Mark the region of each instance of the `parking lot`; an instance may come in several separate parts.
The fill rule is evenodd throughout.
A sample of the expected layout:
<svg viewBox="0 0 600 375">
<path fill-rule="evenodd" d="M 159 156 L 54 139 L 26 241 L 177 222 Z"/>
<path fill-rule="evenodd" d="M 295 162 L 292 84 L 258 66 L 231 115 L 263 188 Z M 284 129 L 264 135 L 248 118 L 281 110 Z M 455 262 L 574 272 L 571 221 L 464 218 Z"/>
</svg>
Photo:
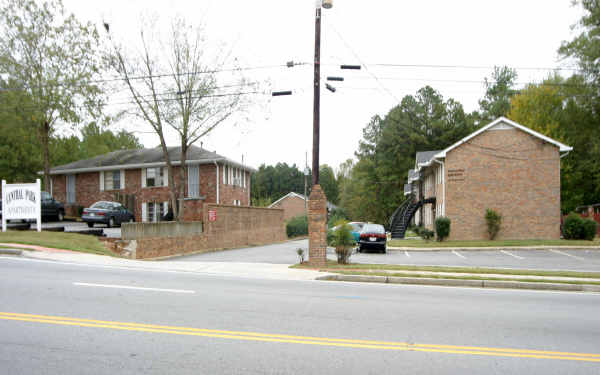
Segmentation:
<svg viewBox="0 0 600 375">
<path fill-rule="evenodd" d="M 400 251 L 388 250 L 387 254 L 371 253 L 356 253 L 352 255 L 350 262 L 363 263 L 421 265 L 457 266 L 472 267 L 493 267 L 527 269 L 590 271 L 600 271 L 600 250 L 579 249 L 575 250 L 547 249 L 549 250 L 522 250 L 456 251 L 449 250 L 435 251 Z M 308 259 L 308 239 L 277 244 L 186 256 L 172 259 L 172 261 L 233 262 L 293 264 L 298 262 L 297 248 L 303 248 Z M 336 256 L 333 249 L 329 248 L 327 254 L 328 259 L 335 260 Z"/>
</svg>

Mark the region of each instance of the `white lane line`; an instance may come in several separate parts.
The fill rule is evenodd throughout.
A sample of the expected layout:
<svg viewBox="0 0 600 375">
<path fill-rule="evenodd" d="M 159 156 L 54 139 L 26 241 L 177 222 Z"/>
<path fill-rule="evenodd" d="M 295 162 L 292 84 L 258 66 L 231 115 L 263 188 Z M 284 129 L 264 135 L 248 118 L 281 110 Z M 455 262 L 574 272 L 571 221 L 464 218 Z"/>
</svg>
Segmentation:
<svg viewBox="0 0 600 375">
<path fill-rule="evenodd" d="M 81 286 L 100 287 L 106 288 L 127 289 L 137 290 L 152 291 L 168 292 L 177 293 L 188 293 L 192 294 L 196 292 L 192 290 L 171 289 L 153 288 L 137 287 L 122 285 L 98 284 L 88 283 L 74 282 L 73 285 Z"/>
<path fill-rule="evenodd" d="M 514 254 L 504 250 L 501 250 L 500 252 L 515 258 L 520 259 L 520 260 L 525 259 L 525 258 Z"/>
<path fill-rule="evenodd" d="M 463 255 L 454 250 L 452 250 L 452 254 L 453 253 L 459 257 L 460 257 L 464 259 L 465 259 L 467 258 Z"/>
<path fill-rule="evenodd" d="M 406 251 L 404 251 L 404 252 L 406 256 L 406 257 L 410 258 L 410 256 L 408 252 Z"/>
<path fill-rule="evenodd" d="M 549 251 L 559 254 L 574 258 L 580 260 L 584 261 L 587 259 L 580 257 L 570 254 L 557 250 L 551 249 Z"/>
</svg>

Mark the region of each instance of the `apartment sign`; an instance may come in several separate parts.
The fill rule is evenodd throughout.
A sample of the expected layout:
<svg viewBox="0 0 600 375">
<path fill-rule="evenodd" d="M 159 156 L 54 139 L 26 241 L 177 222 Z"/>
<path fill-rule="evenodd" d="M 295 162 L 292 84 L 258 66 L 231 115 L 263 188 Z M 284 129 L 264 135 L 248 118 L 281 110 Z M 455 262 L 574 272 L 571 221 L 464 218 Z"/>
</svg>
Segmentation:
<svg viewBox="0 0 600 375">
<path fill-rule="evenodd" d="M 37 230 L 41 232 L 41 195 L 40 180 L 37 178 L 36 183 L 22 184 L 6 184 L 6 180 L 2 180 L 2 232 L 6 231 L 6 225 L 8 220 L 31 219 L 36 220 L 37 224 Z"/>
</svg>

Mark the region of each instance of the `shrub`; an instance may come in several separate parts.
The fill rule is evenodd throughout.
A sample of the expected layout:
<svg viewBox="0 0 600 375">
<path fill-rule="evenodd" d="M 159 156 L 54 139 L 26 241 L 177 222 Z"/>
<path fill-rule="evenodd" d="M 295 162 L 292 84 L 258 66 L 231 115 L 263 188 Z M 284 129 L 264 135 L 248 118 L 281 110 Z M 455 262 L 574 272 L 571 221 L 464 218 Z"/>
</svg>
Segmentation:
<svg viewBox="0 0 600 375">
<path fill-rule="evenodd" d="M 450 233 L 450 229 L 451 221 L 449 218 L 445 217 L 438 217 L 435 221 L 435 230 L 437 237 L 437 241 L 442 241 L 448 237 Z"/>
<path fill-rule="evenodd" d="M 490 240 L 494 240 L 501 228 L 502 216 L 494 210 L 487 208 L 486 212 L 484 217 L 486 222 L 488 235 Z"/>
<path fill-rule="evenodd" d="M 598 223 L 592 219 L 588 219 L 583 221 L 583 236 L 582 238 L 586 240 L 593 241 L 597 231 L 598 227 Z"/>
<path fill-rule="evenodd" d="M 423 227 L 420 227 L 419 231 L 418 233 L 420 237 L 426 241 L 430 241 L 433 237 L 434 236 L 434 232 L 433 231 Z"/>
<path fill-rule="evenodd" d="M 307 215 L 298 216 L 291 219 L 287 222 L 286 227 L 286 232 L 288 237 L 293 237 L 307 235 L 308 233 L 308 224 Z"/>
<path fill-rule="evenodd" d="M 339 264 L 347 264 L 352 252 L 352 248 L 355 244 L 355 242 L 351 232 L 352 228 L 348 225 L 344 223 L 339 228 L 332 232 L 329 244 L 334 247 L 336 252 L 337 258 Z"/>
<path fill-rule="evenodd" d="M 577 213 L 571 212 L 564 221 L 563 226 L 563 237 L 566 239 L 579 239 L 584 237 L 584 220 Z"/>
<path fill-rule="evenodd" d="M 300 248 L 299 247 L 296 251 L 297 254 L 299 258 L 300 263 L 304 263 L 304 249 Z"/>
<path fill-rule="evenodd" d="M 342 220 L 346 222 L 350 220 L 350 218 L 344 209 L 340 208 L 337 208 L 329 212 L 328 227 L 329 228 L 330 228 L 339 224 L 338 223 Z"/>
</svg>

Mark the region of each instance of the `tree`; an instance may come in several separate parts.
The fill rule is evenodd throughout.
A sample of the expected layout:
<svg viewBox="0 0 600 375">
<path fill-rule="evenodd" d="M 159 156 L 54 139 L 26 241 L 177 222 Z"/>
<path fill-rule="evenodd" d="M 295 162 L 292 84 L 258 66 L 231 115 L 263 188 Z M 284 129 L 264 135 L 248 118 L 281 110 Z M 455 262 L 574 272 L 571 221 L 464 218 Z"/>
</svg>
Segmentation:
<svg viewBox="0 0 600 375">
<path fill-rule="evenodd" d="M 333 204 L 338 204 L 339 192 L 338 186 L 333 169 L 326 164 L 320 166 L 319 171 L 319 183 L 324 192 L 326 196 L 328 201 Z"/>
<path fill-rule="evenodd" d="M 92 23 L 82 24 L 72 14 L 67 16 L 61 0 L 52 0 L 42 3 L 32 0 L 4 0 L 0 9 L 0 71 L 6 74 L 30 100 L 27 108 L 21 108 L 21 118 L 27 117 L 27 123 L 34 124 L 39 135 L 43 158 L 44 186 L 49 187 L 50 153 L 50 138 L 58 128 L 68 124 L 77 124 L 87 117 L 97 118 L 101 116 L 104 99 L 102 91 L 97 83 L 103 64 L 98 49 L 99 37 Z"/>
<path fill-rule="evenodd" d="M 110 36 L 113 47 L 112 65 L 117 73 L 122 77 L 136 105 L 134 114 L 150 125 L 159 138 L 161 148 L 168 168 L 170 199 L 175 219 L 181 220 L 183 216 L 183 201 L 185 185 L 187 152 L 190 146 L 206 135 L 233 115 L 242 111 L 247 104 L 248 84 L 237 70 L 226 69 L 230 72 L 229 82 L 224 86 L 219 73 L 224 71 L 226 64 L 234 63 L 229 53 L 223 50 L 211 51 L 201 28 L 194 28 L 186 24 L 182 18 L 177 18 L 172 21 L 169 37 L 165 39 L 156 34 L 156 22 L 151 23 L 140 31 L 141 54 L 117 45 Z M 167 126 L 178 134 L 181 151 L 181 166 L 177 181 L 169 156 L 165 136 Z M 109 28 L 106 23 L 107 33 Z"/>
<path fill-rule="evenodd" d="M 596 92 L 594 85 L 587 84 L 583 76 L 575 75 L 567 79 L 555 75 L 550 77 L 540 84 L 529 84 L 520 93 L 512 98 L 509 118 L 543 134 L 560 141 L 573 147 L 572 151 L 565 157 L 561 159 L 561 208 L 564 213 L 568 213 L 580 205 L 593 204 L 600 201 L 600 134 L 600 129 L 598 125 L 598 116 L 594 111 Z"/>
<path fill-rule="evenodd" d="M 572 41 L 563 41 L 558 51 L 564 58 L 572 58 L 576 60 L 588 82 L 600 83 L 600 5 L 599 0 L 575 0 L 572 4 L 582 6 L 585 13 L 579 22 L 571 27 L 574 29 L 579 29 L 580 33 Z"/>
<path fill-rule="evenodd" d="M 485 82 L 486 92 L 484 98 L 479 101 L 480 108 L 479 119 L 479 125 L 483 125 L 494 120 L 499 117 L 507 115 L 510 109 L 510 98 L 518 92 L 514 87 L 518 76 L 516 70 L 509 68 L 506 66 L 501 67 L 495 66 L 491 79 L 485 78 Z"/>
<path fill-rule="evenodd" d="M 272 202 L 282 197 L 290 192 L 294 192 L 302 194 L 304 189 L 304 175 L 295 164 L 290 166 L 286 163 L 278 163 L 274 166 L 261 165 L 257 172 L 252 175 L 252 188 L 251 192 L 253 205 L 265 205 L 266 202 Z M 313 180 L 308 175 L 309 187 L 309 191 L 312 186 L 309 182 Z"/>
<path fill-rule="evenodd" d="M 350 183 L 345 186 L 341 206 L 346 209 L 354 220 L 372 221 L 385 224 L 391 213 L 404 200 L 403 185 L 406 181 L 408 169 L 414 168 L 416 151 L 421 151 L 443 149 L 474 131 L 473 119 L 465 113 L 461 104 L 452 99 L 445 100 L 434 88 L 427 86 L 418 91 L 416 96 L 409 95 L 404 97 L 399 105 L 391 109 L 383 119 L 378 116 L 373 117 L 363 131 L 363 138 L 359 144 L 359 149 L 356 153 L 358 160 L 352 170 Z"/>
</svg>

